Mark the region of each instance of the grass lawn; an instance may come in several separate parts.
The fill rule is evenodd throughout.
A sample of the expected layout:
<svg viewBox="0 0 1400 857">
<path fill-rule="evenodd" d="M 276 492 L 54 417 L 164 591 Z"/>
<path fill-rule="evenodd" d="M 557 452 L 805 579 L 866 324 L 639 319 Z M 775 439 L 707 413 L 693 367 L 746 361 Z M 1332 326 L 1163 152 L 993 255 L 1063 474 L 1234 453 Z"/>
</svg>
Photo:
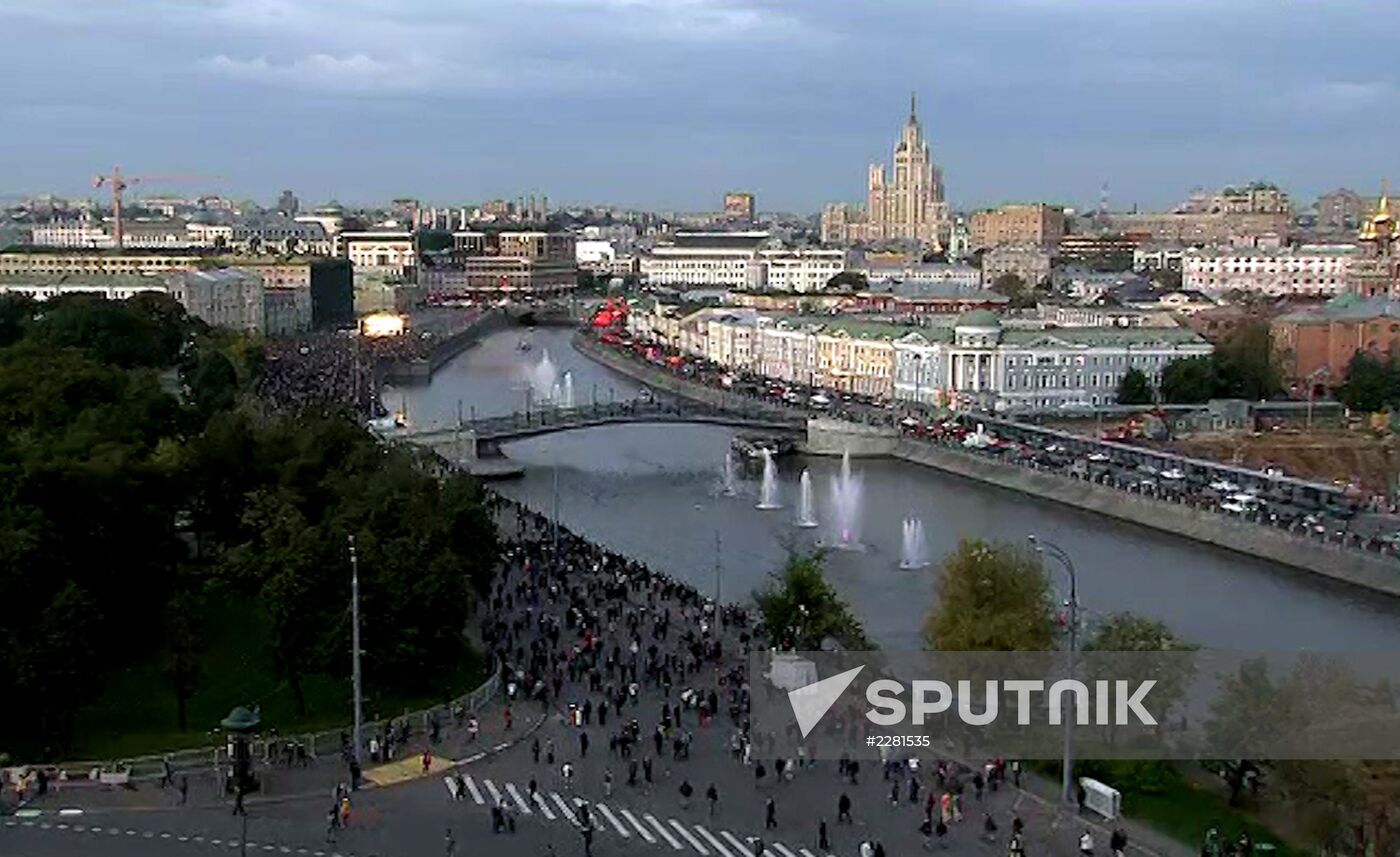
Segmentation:
<svg viewBox="0 0 1400 857">
<path fill-rule="evenodd" d="M 64 757 L 76 760 L 111 760 L 180 749 L 213 745 L 212 731 L 236 705 L 260 706 L 263 724 L 287 735 L 347 726 L 353 716 L 348 652 L 344 677 L 312 676 L 303 681 L 307 714 L 298 717 L 290 688 L 275 677 L 268 652 L 269 625 L 264 614 L 235 599 L 214 597 L 205 620 L 209 640 L 202 655 L 200 683 L 188 704 L 188 730 L 178 730 L 175 698 L 163 673 L 159 651 L 106 675 L 100 696 L 76 715 L 73 745 Z M 444 701 L 442 696 L 403 697 L 377 694 L 367 685 L 364 709 L 366 718 L 392 716 Z M 484 678 L 480 659 L 473 654 L 451 675 L 442 675 L 440 685 L 451 695 L 467 692 Z"/>
<path fill-rule="evenodd" d="M 1205 829 L 1216 823 L 1224 841 L 1231 842 L 1237 840 L 1241 832 L 1247 832 L 1254 843 L 1274 843 L 1277 857 L 1303 857 L 1307 852 L 1297 849 L 1261 823 L 1252 814 L 1229 806 L 1224 795 L 1205 789 L 1184 779 L 1174 787 L 1160 794 L 1125 794 L 1123 798 L 1124 812 L 1177 840 L 1198 849 L 1203 842 Z"/>
</svg>

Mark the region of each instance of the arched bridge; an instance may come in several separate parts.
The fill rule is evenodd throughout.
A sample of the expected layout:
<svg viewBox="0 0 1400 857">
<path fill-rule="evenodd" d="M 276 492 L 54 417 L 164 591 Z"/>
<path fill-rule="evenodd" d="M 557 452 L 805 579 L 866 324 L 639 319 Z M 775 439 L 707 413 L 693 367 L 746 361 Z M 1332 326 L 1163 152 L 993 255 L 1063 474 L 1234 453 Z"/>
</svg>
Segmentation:
<svg viewBox="0 0 1400 857">
<path fill-rule="evenodd" d="M 462 452 L 475 457 L 488 457 L 499 454 L 500 445 L 516 440 L 557 432 L 620 424 L 663 423 L 705 423 L 786 433 L 805 431 L 805 422 L 801 417 L 780 414 L 768 409 L 739 407 L 723 408 L 685 401 L 664 401 L 629 400 L 621 402 L 593 404 L 570 408 L 547 407 L 537 410 L 463 422 L 458 426 L 409 429 L 394 433 L 391 437 L 433 447 L 472 444 Z"/>
</svg>

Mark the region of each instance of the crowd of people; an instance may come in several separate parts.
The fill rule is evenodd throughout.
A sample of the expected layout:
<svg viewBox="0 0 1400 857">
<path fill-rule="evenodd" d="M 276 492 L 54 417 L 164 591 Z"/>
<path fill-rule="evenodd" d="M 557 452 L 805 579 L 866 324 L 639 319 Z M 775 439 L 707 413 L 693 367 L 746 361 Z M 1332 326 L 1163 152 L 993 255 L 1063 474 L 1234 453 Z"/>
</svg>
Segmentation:
<svg viewBox="0 0 1400 857">
<path fill-rule="evenodd" d="M 992 809 L 991 792 L 1020 785 L 1020 764 L 995 760 L 973 768 L 951 759 L 884 758 L 882 778 L 862 785 L 859 760 L 844 758 L 836 763 L 770 756 L 771 743 L 753 734 L 749 718 L 750 684 L 747 654 L 772 645 L 763 624 L 741 606 L 717 606 L 692 587 L 587 540 L 541 514 L 498 494 L 487 498 L 506 534 L 504 569 L 491 588 L 482 634 L 499 667 L 508 707 L 536 706 L 564 725 L 566 739 L 533 739 L 531 793 L 540 777 L 569 790 L 587 759 L 605 797 L 619 788 L 653 793 L 666 780 L 684 811 L 701 794 L 711 817 L 723 803 L 721 791 L 752 781 L 761 797 L 764 835 L 778 827 L 778 798 L 793 780 L 830 776 L 830 816 L 818 808 L 803 808 L 812 826 L 797 835 L 829 854 L 834 838 L 854 839 L 850 825 L 858 798 L 870 806 L 884 795 L 928 847 L 973 839 L 999 841 L 1010 855 L 1026 854 L 1025 824 L 1014 812 Z M 692 781 L 691 752 L 698 747 L 721 759 L 732 776 Z M 879 836 L 841 844 L 865 857 L 884 857 L 888 853 Z M 591 851 L 594 826 L 586 809 L 578 814 L 586 855 Z M 502 805 L 494 829 L 505 829 L 512 809 Z M 765 854 L 762 836 L 751 839 L 755 857 Z M 753 797 L 741 794 L 734 804 L 753 804 Z"/>
<path fill-rule="evenodd" d="M 258 388 L 259 395 L 271 410 L 292 413 L 316 407 L 342 410 L 360 417 L 377 417 L 383 415 L 384 410 L 377 397 L 373 356 L 363 353 L 356 337 L 338 333 L 325 333 L 290 339 L 269 341 L 266 350 L 266 357 Z"/>
</svg>

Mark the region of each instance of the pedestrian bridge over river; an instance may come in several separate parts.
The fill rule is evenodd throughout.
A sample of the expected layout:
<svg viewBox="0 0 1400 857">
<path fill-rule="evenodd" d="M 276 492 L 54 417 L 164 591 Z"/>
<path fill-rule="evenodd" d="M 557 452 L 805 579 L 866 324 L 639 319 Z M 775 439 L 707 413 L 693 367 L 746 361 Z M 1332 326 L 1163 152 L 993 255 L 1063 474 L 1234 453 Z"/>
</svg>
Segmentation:
<svg viewBox="0 0 1400 857">
<path fill-rule="evenodd" d="M 462 422 L 458 425 L 403 429 L 386 433 L 386 437 L 431 447 L 462 460 L 499 457 L 501 445 L 526 438 L 559 432 L 623 424 L 706 423 L 778 433 L 806 433 L 806 420 L 802 416 L 781 414 L 767 408 L 746 406 L 747 402 L 737 402 L 729 408 L 686 401 L 650 401 L 638 399 L 620 402 L 591 404 L 572 408 L 547 408 Z"/>
</svg>

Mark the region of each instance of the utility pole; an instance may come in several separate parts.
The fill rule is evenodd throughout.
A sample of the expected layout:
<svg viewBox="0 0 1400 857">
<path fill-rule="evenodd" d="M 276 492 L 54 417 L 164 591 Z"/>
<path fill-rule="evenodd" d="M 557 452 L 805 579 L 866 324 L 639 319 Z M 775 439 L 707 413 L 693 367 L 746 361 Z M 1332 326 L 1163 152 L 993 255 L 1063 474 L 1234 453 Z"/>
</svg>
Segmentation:
<svg viewBox="0 0 1400 857">
<path fill-rule="evenodd" d="M 358 768 L 361 763 L 362 707 L 362 685 L 359 600 L 358 562 L 354 534 L 347 535 L 350 562 L 352 571 L 351 588 L 352 626 L 352 662 L 353 708 L 352 760 Z"/>
<path fill-rule="evenodd" d="M 1028 537 L 1038 554 L 1048 554 L 1062 564 L 1068 576 L 1070 587 L 1070 594 L 1067 613 L 1068 629 L 1068 677 L 1072 679 L 1075 674 L 1079 614 L 1077 594 L 1077 576 L 1075 567 L 1067 552 L 1054 543 L 1039 539 L 1032 533 Z M 1062 799 L 1067 806 L 1076 802 L 1077 791 L 1074 786 L 1073 767 L 1073 727 L 1075 718 L 1073 693 L 1071 696 L 1069 710 L 1064 719 L 1062 778 Z"/>
</svg>

